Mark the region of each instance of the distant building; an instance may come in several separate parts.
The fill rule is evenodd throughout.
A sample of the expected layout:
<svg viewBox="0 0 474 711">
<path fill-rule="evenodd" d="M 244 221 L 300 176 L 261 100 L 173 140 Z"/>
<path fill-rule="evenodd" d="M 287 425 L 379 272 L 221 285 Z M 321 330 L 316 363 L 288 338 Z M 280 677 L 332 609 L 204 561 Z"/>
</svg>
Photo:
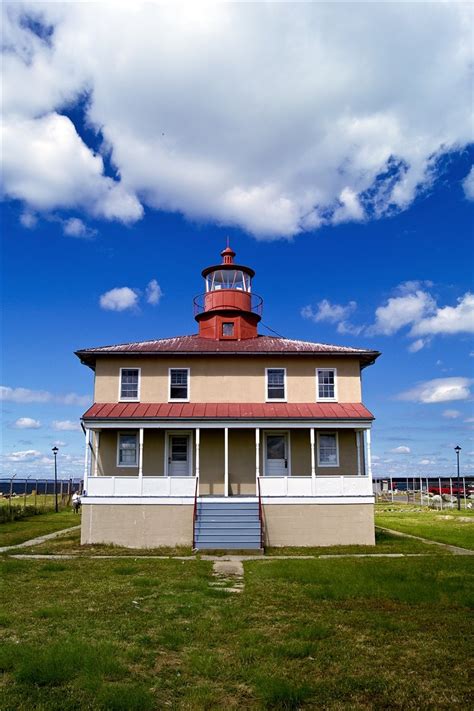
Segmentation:
<svg viewBox="0 0 474 711">
<path fill-rule="evenodd" d="M 380 355 L 375 351 L 258 335 L 263 300 L 252 292 L 253 269 L 233 263 L 235 254 L 229 246 L 222 253 L 222 264 L 204 269 L 205 293 L 193 300 L 199 331 L 194 335 L 78 350 L 76 355 L 95 372 L 94 404 L 82 417 L 87 437 L 82 526 L 82 543 L 110 543 L 132 547 L 192 545 L 199 549 L 249 549 L 270 546 L 308 546 L 374 543 L 373 496 L 370 458 L 370 434 L 373 417 L 361 402 L 361 371 Z"/>
</svg>

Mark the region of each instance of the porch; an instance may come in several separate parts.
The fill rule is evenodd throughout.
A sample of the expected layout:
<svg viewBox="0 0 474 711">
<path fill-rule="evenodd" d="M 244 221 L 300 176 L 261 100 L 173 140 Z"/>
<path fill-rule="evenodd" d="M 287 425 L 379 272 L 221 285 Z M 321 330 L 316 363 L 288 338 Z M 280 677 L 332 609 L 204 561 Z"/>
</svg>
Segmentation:
<svg viewBox="0 0 474 711">
<path fill-rule="evenodd" d="M 97 502 L 109 500 L 119 503 L 145 503 L 163 499 L 181 503 L 191 503 L 198 497 L 211 497 L 215 500 L 237 497 L 260 498 L 269 502 L 309 499 L 335 503 L 343 499 L 370 502 L 373 498 L 370 464 L 370 426 L 341 423 L 290 426 L 286 423 L 269 424 L 261 427 L 245 423 L 233 423 L 233 427 L 206 423 L 184 429 L 182 424 L 172 427 L 169 422 L 162 426 L 148 423 L 145 428 L 123 422 L 118 426 L 87 429 L 84 477 L 88 500 Z"/>
</svg>

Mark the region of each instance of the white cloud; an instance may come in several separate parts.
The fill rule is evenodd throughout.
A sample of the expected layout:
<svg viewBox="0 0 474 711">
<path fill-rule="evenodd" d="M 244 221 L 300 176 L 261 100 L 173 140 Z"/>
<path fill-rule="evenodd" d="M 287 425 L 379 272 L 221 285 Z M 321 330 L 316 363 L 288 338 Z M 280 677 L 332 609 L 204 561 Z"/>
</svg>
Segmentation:
<svg viewBox="0 0 474 711">
<path fill-rule="evenodd" d="M 434 465 L 436 462 L 433 460 L 429 460 L 431 459 L 424 458 L 419 461 L 419 464 L 423 466 L 432 465 Z"/>
<path fill-rule="evenodd" d="M 398 395 L 396 399 L 421 403 L 433 403 L 444 402 L 469 399 L 470 393 L 469 386 L 473 379 L 463 377 L 450 377 L 446 378 L 440 378 L 420 383 L 413 388 Z"/>
<path fill-rule="evenodd" d="M 451 409 L 447 409 L 443 411 L 442 415 L 444 418 L 451 419 L 456 419 L 460 417 L 461 413 L 459 410 Z"/>
<path fill-rule="evenodd" d="M 408 446 L 402 445 L 400 445 L 390 450 L 390 452 L 400 454 L 407 454 L 411 452 L 411 450 Z"/>
<path fill-rule="evenodd" d="M 27 229 L 33 229 L 36 227 L 38 220 L 35 214 L 27 210 L 20 215 L 20 221 L 21 225 Z"/>
<path fill-rule="evenodd" d="M 120 288 L 114 288 L 105 293 L 100 296 L 100 305 L 102 309 L 113 311 L 123 311 L 129 309 L 136 309 L 138 304 L 138 293 L 128 287 L 122 287 Z"/>
<path fill-rule="evenodd" d="M 415 353 L 421 350 L 426 344 L 427 343 L 427 339 L 418 339 L 414 341 L 408 346 L 408 351 L 414 353 Z"/>
<path fill-rule="evenodd" d="M 428 13 L 424 4 L 370 3 L 348 7 L 340 3 L 244 3 L 186 4 L 185 11 L 173 4 L 130 2 L 114 3 L 4 3 L 4 42 L 10 50 L 5 53 L 3 88 L 6 123 L 4 150 L 6 194 L 24 200 L 33 210 L 82 209 L 95 216 L 126 221 L 140 219 L 143 203 L 154 208 L 181 212 L 189 217 L 242 227 L 260 237 L 285 237 L 323 225 L 375 217 L 406 208 L 436 178 L 435 161 L 442 153 L 460 149 L 472 140 L 470 111 L 471 23 L 469 8 L 461 3 L 434 3 Z M 87 92 L 87 119 L 102 135 L 117 178 L 105 176 L 103 160 L 79 136 L 69 118 L 58 113 Z M 26 12 L 55 29 L 47 42 L 40 40 L 22 20 Z"/>
<path fill-rule="evenodd" d="M 52 442 L 53 446 L 59 447 L 57 448 L 67 446 L 67 444 L 65 441 L 61 440 L 55 440 Z"/>
<path fill-rule="evenodd" d="M 424 335 L 470 333 L 474 333 L 474 294 L 468 292 L 462 297 L 458 298 L 458 305 L 454 307 L 448 306 L 437 308 L 435 313 L 431 316 L 423 318 L 413 324 L 411 331 L 411 335 Z"/>
<path fill-rule="evenodd" d="M 82 220 L 78 218 L 70 218 L 63 221 L 63 233 L 67 236 L 86 239 L 92 236 L 93 231 L 89 230 Z"/>
<path fill-rule="evenodd" d="M 429 293 L 416 288 L 415 293 L 406 293 L 403 295 L 389 298 L 386 305 L 378 307 L 375 312 L 375 322 L 367 331 L 368 334 L 373 334 L 392 335 L 403 327 L 418 321 L 426 315 L 434 312 L 436 307 L 435 302 Z"/>
<path fill-rule="evenodd" d="M 472 166 L 470 171 L 462 183 L 465 195 L 468 200 L 474 200 L 474 166 Z"/>
<path fill-rule="evenodd" d="M 326 299 L 324 299 L 318 303 L 315 310 L 310 304 L 301 309 L 301 316 L 306 319 L 312 320 L 314 323 L 325 321 L 332 323 L 344 322 L 352 312 L 353 313 L 357 307 L 356 301 L 350 301 L 347 305 L 333 304 Z"/>
<path fill-rule="evenodd" d="M 156 279 L 152 279 L 148 284 L 146 291 L 146 299 L 148 303 L 154 305 L 158 305 L 163 295 L 163 292 Z"/>
<path fill-rule="evenodd" d="M 80 422 L 75 422 L 68 420 L 62 421 L 53 421 L 53 429 L 57 431 L 73 431 L 80 430 Z"/>
<path fill-rule="evenodd" d="M 22 417 L 15 420 L 14 427 L 17 429 L 38 429 L 41 427 L 41 423 L 37 420 L 29 417 Z"/>
<path fill-rule="evenodd" d="M 469 417 L 464 420 L 465 423 L 474 423 L 474 417 Z"/>
<path fill-rule="evenodd" d="M 41 456 L 41 452 L 34 450 L 26 450 L 22 451 L 12 452 L 6 455 L 7 461 L 14 462 L 25 462 L 34 460 Z"/>
<path fill-rule="evenodd" d="M 51 402 L 59 404 L 84 406 L 90 403 L 90 396 L 81 396 L 75 393 L 68 393 L 63 395 L 59 394 L 54 394 L 48 391 L 38 390 L 33 390 L 21 387 L 17 388 L 13 388 L 8 386 L 0 386 L 0 401 L 7 401 L 19 403 L 42 403 Z"/>
</svg>

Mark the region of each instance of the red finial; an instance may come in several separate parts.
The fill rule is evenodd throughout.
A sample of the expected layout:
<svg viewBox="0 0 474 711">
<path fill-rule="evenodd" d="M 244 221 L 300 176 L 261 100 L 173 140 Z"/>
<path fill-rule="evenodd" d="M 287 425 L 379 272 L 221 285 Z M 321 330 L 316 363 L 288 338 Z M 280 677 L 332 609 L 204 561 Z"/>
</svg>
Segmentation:
<svg viewBox="0 0 474 711">
<path fill-rule="evenodd" d="M 229 238 L 227 238 L 227 246 L 221 253 L 222 259 L 223 257 L 222 264 L 233 264 L 234 262 L 234 258 L 236 254 L 231 248 L 229 244 Z"/>
</svg>

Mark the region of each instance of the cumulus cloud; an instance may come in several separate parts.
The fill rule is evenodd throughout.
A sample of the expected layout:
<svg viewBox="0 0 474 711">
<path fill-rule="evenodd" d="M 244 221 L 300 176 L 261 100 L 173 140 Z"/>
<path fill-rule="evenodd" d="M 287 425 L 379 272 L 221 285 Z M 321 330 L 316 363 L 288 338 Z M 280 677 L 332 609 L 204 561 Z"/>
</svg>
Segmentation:
<svg viewBox="0 0 474 711">
<path fill-rule="evenodd" d="M 461 413 L 459 410 L 451 409 L 447 409 L 443 411 L 442 415 L 444 418 L 451 419 L 456 419 L 460 417 Z"/>
<path fill-rule="evenodd" d="M 74 422 L 69 420 L 62 421 L 53 421 L 53 429 L 57 431 L 73 431 L 80 430 L 80 425 L 78 422 Z"/>
<path fill-rule="evenodd" d="M 413 293 L 406 293 L 403 295 L 389 298 L 386 304 L 377 308 L 375 312 L 375 322 L 367 331 L 369 335 L 374 334 L 391 335 L 398 331 L 402 328 L 420 320 L 427 314 L 434 312 L 436 307 L 433 297 L 428 293 L 417 288 Z"/>
<path fill-rule="evenodd" d="M 27 229 L 33 229 L 36 227 L 38 220 L 36 215 L 30 211 L 27 210 L 20 215 L 20 224 Z"/>
<path fill-rule="evenodd" d="M 0 401 L 7 401 L 19 403 L 42 403 L 51 402 L 59 404 L 84 406 L 90 403 L 90 396 L 81 396 L 75 393 L 68 393 L 63 395 L 59 394 L 55 394 L 48 391 L 40 390 L 33 390 L 21 387 L 14 388 L 7 386 L 0 386 Z"/>
<path fill-rule="evenodd" d="M 411 452 L 411 450 L 408 446 L 402 445 L 399 446 L 394 448 L 390 450 L 390 452 L 400 454 L 407 454 Z"/>
<path fill-rule="evenodd" d="M 15 420 L 14 427 L 17 429 L 38 429 L 41 427 L 41 423 L 37 420 L 29 417 L 22 417 Z"/>
<path fill-rule="evenodd" d="M 474 333 L 474 294 L 468 292 L 457 300 L 458 305 L 454 307 L 448 306 L 437 308 L 435 312 L 432 316 L 428 316 L 414 323 L 411 331 L 412 335 L 426 335 L 468 333 Z"/>
<path fill-rule="evenodd" d="M 316 308 L 310 305 L 305 306 L 301 310 L 302 317 L 316 322 L 326 321 L 332 323 L 337 323 L 346 320 L 355 310 L 357 306 L 356 301 L 350 301 L 347 305 L 333 304 L 326 299 L 324 299 L 317 304 Z"/>
<path fill-rule="evenodd" d="M 473 165 L 469 173 L 466 177 L 463 182 L 463 187 L 465 195 L 468 200 L 474 200 L 474 167 Z"/>
<path fill-rule="evenodd" d="M 62 222 L 63 227 L 63 231 L 66 236 L 83 239 L 89 239 L 94 235 L 94 231 L 87 227 L 85 223 L 81 219 L 72 217 L 67 219 Z"/>
<path fill-rule="evenodd" d="M 419 460 L 419 464 L 423 466 L 432 465 L 434 465 L 436 462 L 427 458 L 426 458 Z"/>
<path fill-rule="evenodd" d="M 156 279 L 152 279 L 148 284 L 146 290 L 146 299 L 149 304 L 154 305 L 158 305 L 160 301 L 163 294 L 162 290 Z"/>
<path fill-rule="evenodd" d="M 10 462 L 25 462 L 32 461 L 39 458 L 41 456 L 41 452 L 34 450 L 24 450 L 20 451 L 12 452 L 6 455 L 6 460 Z"/>
<path fill-rule="evenodd" d="M 462 377 L 449 377 L 447 378 L 440 378 L 422 382 L 418 384 L 413 388 L 399 394 L 396 399 L 427 404 L 469 399 L 470 395 L 469 387 L 473 379 Z"/>
<path fill-rule="evenodd" d="M 262 238 L 286 237 L 327 224 L 368 219 L 404 209 L 436 178 L 436 159 L 445 152 L 460 149 L 473 139 L 470 115 L 471 15 L 463 3 L 434 3 L 428 13 L 424 4 L 386 3 L 357 4 L 351 12 L 341 3 L 226 3 L 186 5 L 185 11 L 173 4 L 130 2 L 116 3 L 4 3 L 4 191 L 36 210 L 82 209 L 98 217 L 128 221 L 140 219 L 144 206 L 180 212 L 189 217 L 240 227 Z M 114 176 L 106 175 L 102 156 L 83 141 L 71 120 L 60 112 L 86 96 L 86 119 L 111 161 Z M 34 23 L 24 22 L 25 14 L 54 29 L 46 41 L 34 32 Z"/>
<path fill-rule="evenodd" d="M 120 312 L 126 310 L 133 310 L 137 308 L 139 296 L 136 291 L 128 287 L 121 287 L 117 288 L 114 288 L 101 295 L 99 302 L 102 309 L 112 311 L 116 311 Z"/>
</svg>

